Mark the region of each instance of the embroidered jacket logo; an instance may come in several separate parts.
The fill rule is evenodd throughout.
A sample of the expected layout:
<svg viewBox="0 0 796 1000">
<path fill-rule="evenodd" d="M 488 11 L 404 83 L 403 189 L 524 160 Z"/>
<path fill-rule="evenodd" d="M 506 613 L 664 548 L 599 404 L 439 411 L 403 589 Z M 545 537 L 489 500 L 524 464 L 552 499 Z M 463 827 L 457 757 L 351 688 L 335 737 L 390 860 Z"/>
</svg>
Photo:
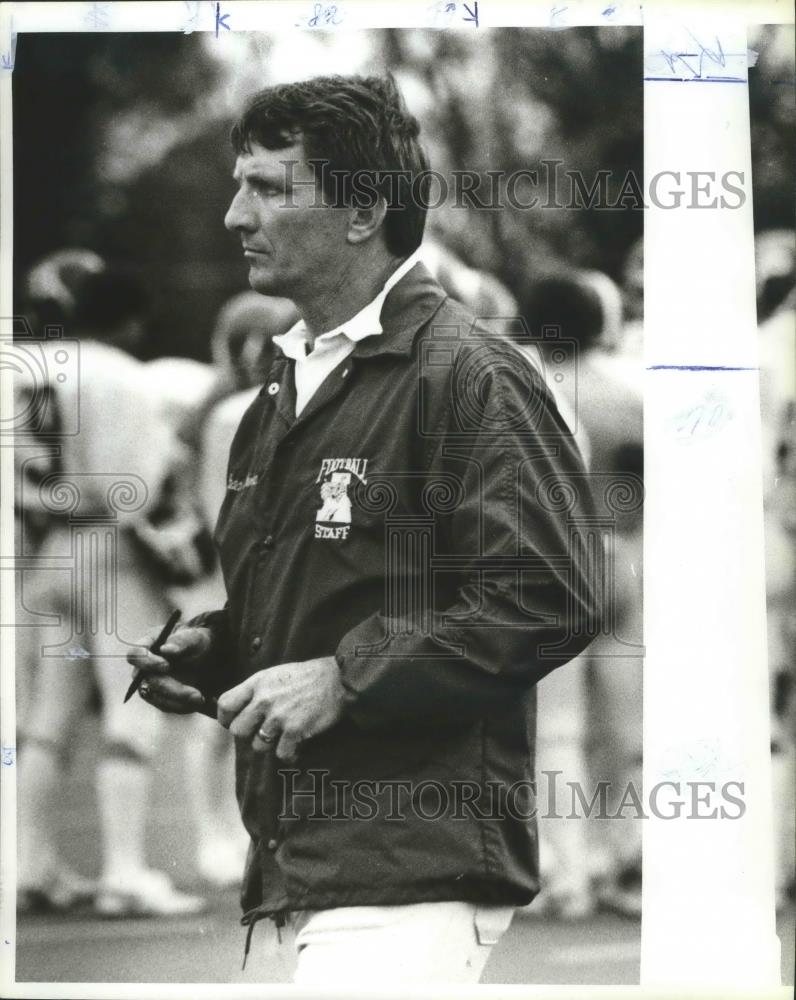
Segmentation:
<svg viewBox="0 0 796 1000">
<path fill-rule="evenodd" d="M 367 459 L 357 458 L 323 458 L 316 483 L 320 483 L 320 493 L 321 505 L 316 514 L 315 539 L 347 539 L 351 523 L 351 501 L 347 491 L 354 476 L 364 484 L 366 480 Z"/>
<path fill-rule="evenodd" d="M 241 492 L 242 490 L 258 485 L 259 476 L 256 474 L 248 474 L 244 479 L 237 479 L 230 474 L 227 483 L 227 489 L 234 492 Z"/>
</svg>

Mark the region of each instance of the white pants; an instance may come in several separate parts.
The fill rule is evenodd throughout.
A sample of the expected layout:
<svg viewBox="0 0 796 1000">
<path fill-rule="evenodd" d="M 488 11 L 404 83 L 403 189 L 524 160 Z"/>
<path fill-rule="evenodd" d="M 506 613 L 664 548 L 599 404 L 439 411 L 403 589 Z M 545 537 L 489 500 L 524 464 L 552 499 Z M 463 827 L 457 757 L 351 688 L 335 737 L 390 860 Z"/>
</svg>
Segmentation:
<svg viewBox="0 0 796 1000">
<path fill-rule="evenodd" d="M 118 531 L 114 562 L 97 561 L 95 579 L 88 568 L 81 574 L 67 564 L 64 569 L 40 568 L 26 571 L 23 591 L 34 611 L 51 616 L 52 623 L 35 628 L 35 638 L 28 640 L 35 655 L 32 703 L 26 729 L 29 736 L 65 747 L 74 735 L 85 712 L 94 677 L 101 691 L 103 735 L 108 742 L 127 745 L 145 759 L 152 759 L 158 748 L 165 717 L 137 697 L 125 705 L 123 698 L 131 679 L 131 669 L 125 659 L 130 644 L 164 621 L 170 610 L 162 581 L 156 577 L 125 532 Z M 75 558 L 72 546 L 81 543 L 89 551 L 98 528 L 90 524 L 84 529 L 76 528 L 74 536 L 62 525 L 53 526 L 39 554 L 44 567 Z M 83 656 L 69 657 L 66 646 L 72 634 L 74 647 L 87 646 Z M 61 643 L 66 644 L 60 654 L 41 655 L 41 646 L 57 647 Z M 106 616 L 113 622 L 113 634 L 107 634 Z M 76 637 L 75 633 L 82 623 L 83 632 Z"/>
<path fill-rule="evenodd" d="M 477 983 L 493 947 L 511 923 L 514 907 L 477 905 L 463 902 L 426 902 L 408 905 L 343 907 L 320 911 L 304 911 L 296 915 L 295 927 L 298 962 L 293 981 L 298 985 L 329 987 L 356 985 L 391 987 L 395 985 L 437 983 Z"/>
</svg>

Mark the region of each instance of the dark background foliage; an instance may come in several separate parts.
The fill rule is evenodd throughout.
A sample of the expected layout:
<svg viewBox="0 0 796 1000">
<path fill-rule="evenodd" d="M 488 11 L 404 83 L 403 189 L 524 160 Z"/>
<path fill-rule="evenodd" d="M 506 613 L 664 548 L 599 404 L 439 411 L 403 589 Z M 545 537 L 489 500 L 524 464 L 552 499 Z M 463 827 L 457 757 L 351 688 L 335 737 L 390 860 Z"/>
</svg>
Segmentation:
<svg viewBox="0 0 796 1000">
<path fill-rule="evenodd" d="M 222 220 L 233 191 L 228 130 L 242 95 L 277 79 L 287 40 L 267 36 L 226 38 L 224 52 L 201 34 L 27 34 L 19 37 L 13 78 L 14 130 L 15 273 L 17 293 L 27 268 L 49 251 L 66 246 L 85 246 L 140 273 L 151 297 L 148 356 L 176 354 L 205 359 L 213 318 L 224 300 L 247 286 L 237 241 L 224 230 Z M 539 170 L 543 160 L 561 160 L 561 170 L 579 171 L 590 184 L 599 170 L 609 171 L 609 195 L 615 199 L 630 171 L 643 187 L 643 104 L 641 31 L 627 28 L 584 28 L 561 31 L 505 29 L 473 33 L 389 30 L 367 33 L 366 56 L 346 67 L 351 71 L 394 70 L 411 108 L 420 118 L 434 168 L 449 176 L 452 170 L 517 170 Z M 574 264 L 603 270 L 618 280 L 627 249 L 643 234 L 643 213 L 631 199 L 622 211 L 549 209 L 482 211 L 444 207 L 432 212 L 430 228 L 469 263 L 494 272 L 520 297 L 535 278 Z M 750 75 L 756 227 L 794 226 L 793 69 L 786 56 L 788 29 L 762 28 L 755 43 L 761 57 Z M 316 43 L 333 49 L 340 37 L 331 32 Z"/>
</svg>

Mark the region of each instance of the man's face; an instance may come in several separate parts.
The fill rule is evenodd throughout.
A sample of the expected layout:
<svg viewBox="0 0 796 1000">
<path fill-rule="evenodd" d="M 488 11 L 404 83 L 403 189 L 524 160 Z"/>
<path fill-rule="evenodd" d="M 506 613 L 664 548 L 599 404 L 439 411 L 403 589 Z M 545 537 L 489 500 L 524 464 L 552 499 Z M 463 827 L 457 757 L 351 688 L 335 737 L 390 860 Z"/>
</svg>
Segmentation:
<svg viewBox="0 0 796 1000">
<path fill-rule="evenodd" d="M 349 210 L 324 205 L 320 189 L 315 187 L 315 171 L 305 162 L 302 141 L 284 149 L 271 151 L 253 142 L 250 153 L 243 152 L 237 159 L 233 176 L 239 186 L 224 220 L 226 228 L 240 235 L 245 257 L 249 264 L 249 281 L 252 288 L 263 294 L 282 296 L 300 301 L 314 288 L 323 288 L 339 271 L 349 225 Z M 284 161 L 296 161 L 286 166 Z"/>
</svg>

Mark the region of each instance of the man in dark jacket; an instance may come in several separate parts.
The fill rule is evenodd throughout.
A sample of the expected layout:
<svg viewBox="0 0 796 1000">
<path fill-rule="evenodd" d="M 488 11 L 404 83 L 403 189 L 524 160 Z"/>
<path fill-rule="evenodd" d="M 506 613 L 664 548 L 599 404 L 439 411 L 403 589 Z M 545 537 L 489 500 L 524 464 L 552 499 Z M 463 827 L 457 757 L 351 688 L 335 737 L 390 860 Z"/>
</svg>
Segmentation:
<svg viewBox="0 0 796 1000">
<path fill-rule="evenodd" d="M 435 282 L 415 256 L 424 229 L 427 167 L 417 131 L 391 79 L 333 77 L 267 89 L 253 98 L 233 131 L 238 190 L 224 224 L 240 236 L 253 289 L 294 300 L 302 320 L 275 342 L 282 350 L 238 430 L 230 453 L 227 494 L 215 529 L 229 602 L 178 630 L 157 655 L 139 649 L 130 661 L 146 673 L 141 694 L 164 711 L 202 711 L 218 697 L 217 719 L 236 736 L 238 798 L 252 842 L 243 891 L 244 922 L 296 915 L 299 983 L 475 981 L 516 906 L 529 903 L 538 890 L 529 720 L 537 680 L 585 648 L 598 627 L 592 578 L 602 545 L 580 457 L 540 375 L 513 345 L 487 332 Z"/>
</svg>

